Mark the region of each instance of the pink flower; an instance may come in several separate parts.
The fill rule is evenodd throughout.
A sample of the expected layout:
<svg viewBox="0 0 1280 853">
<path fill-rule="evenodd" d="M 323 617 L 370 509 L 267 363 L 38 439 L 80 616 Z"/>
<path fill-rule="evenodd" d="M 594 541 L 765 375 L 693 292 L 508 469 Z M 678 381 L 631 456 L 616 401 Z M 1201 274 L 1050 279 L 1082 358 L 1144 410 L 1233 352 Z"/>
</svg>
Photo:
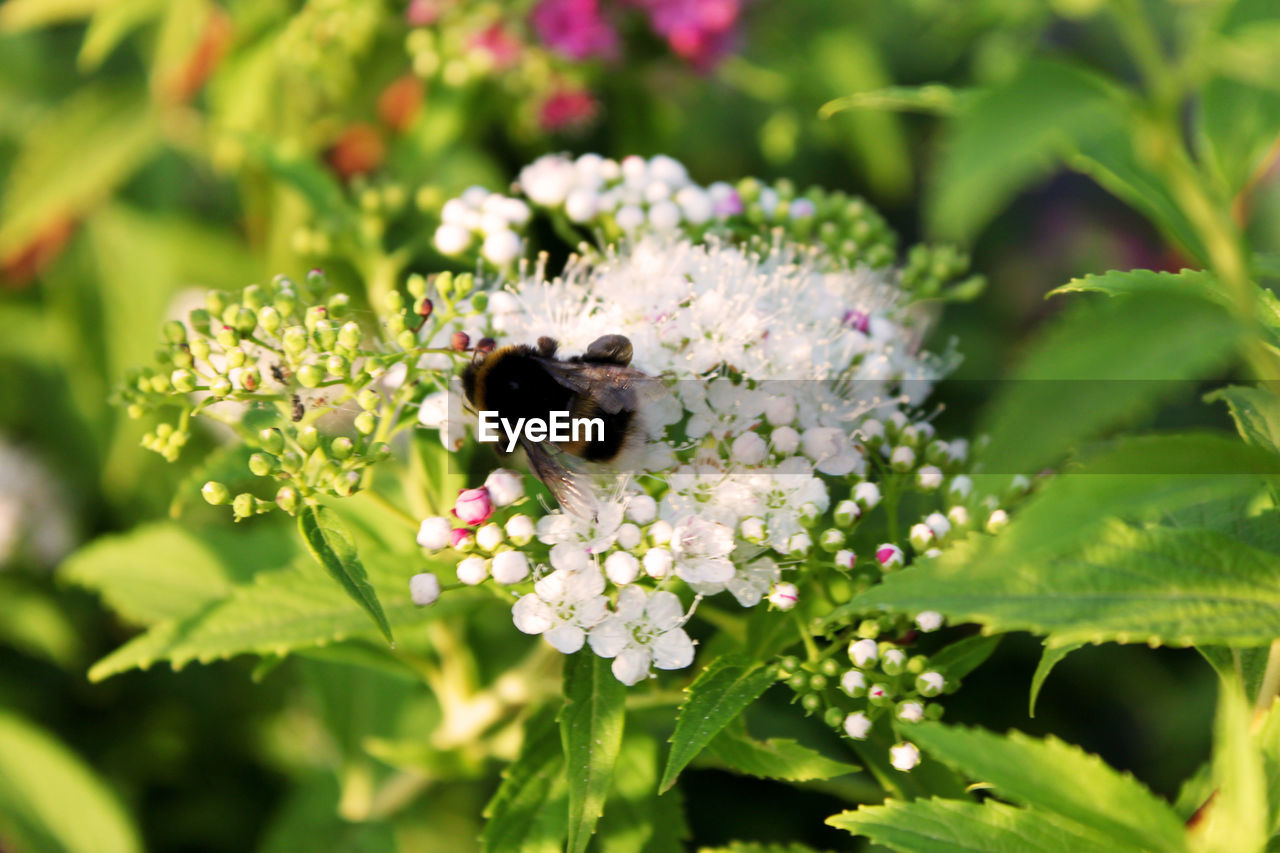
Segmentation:
<svg viewBox="0 0 1280 853">
<path fill-rule="evenodd" d="M 517 62 L 522 45 L 520 41 L 509 33 L 501 23 L 496 23 L 471 37 L 470 48 L 484 51 L 490 55 L 495 70 L 503 70 L 511 67 Z"/>
<path fill-rule="evenodd" d="M 487 489 L 481 488 L 462 490 L 460 491 L 453 510 L 454 515 L 466 525 L 474 526 L 484 522 L 493 514 L 493 506 Z"/>
<path fill-rule="evenodd" d="M 562 89 L 553 93 L 541 104 L 539 112 L 539 122 L 544 130 L 555 131 L 588 123 L 595 115 L 598 105 L 594 98 L 585 90 L 577 89 Z"/>
<path fill-rule="evenodd" d="M 706 70 L 712 67 L 731 50 L 736 39 L 735 25 L 740 13 L 741 0 L 633 0 L 634 4 L 641 7 L 648 13 L 651 25 L 656 32 L 665 38 L 673 51 L 699 69 Z"/>
<path fill-rule="evenodd" d="M 603 18 L 597 0 L 540 0 L 530 14 L 530 22 L 539 39 L 549 48 L 571 59 L 579 61 L 594 57 L 613 58 L 617 55 L 618 36 L 611 24 Z"/>
<path fill-rule="evenodd" d="M 405 14 L 406 22 L 411 26 L 419 27 L 427 26 L 436 22 L 447 3 L 442 0 L 410 0 Z"/>
<path fill-rule="evenodd" d="M 458 549 L 469 541 L 474 539 L 472 532 L 464 528 L 453 528 L 450 533 L 450 547 Z"/>
</svg>

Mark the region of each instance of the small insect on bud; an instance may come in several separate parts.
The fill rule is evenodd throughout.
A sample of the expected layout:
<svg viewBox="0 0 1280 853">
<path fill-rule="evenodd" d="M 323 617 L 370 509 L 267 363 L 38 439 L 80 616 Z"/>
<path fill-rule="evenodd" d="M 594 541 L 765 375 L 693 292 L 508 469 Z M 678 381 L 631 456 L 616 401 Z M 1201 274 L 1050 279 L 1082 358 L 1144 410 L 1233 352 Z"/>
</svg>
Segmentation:
<svg viewBox="0 0 1280 853">
<path fill-rule="evenodd" d="M 456 351 L 460 352 L 464 352 L 468 350 L 470 346 L 470 338 L 468 334 L 464 332 L 459 331 L 454 333 L 451 338 L 451 348 Z"/>
<path fill-rule="evenodd" d="M 410 580 L 410 588 L 411 598 L 414 604 L 420 606 L 428 606 L 434 603 L 439 597 L 441 590 L 441 586 L 437 577 L 433 573 L 425 572 L 413 575 Z"/>
<path fill-rule="evenodd" d="M 785 582 L 775 584 L 769 593 L 768 600 L 771 606 L 776 609 L 784 612 L 793 609 L 798 602 L 798 589 L 794 584 Z"/>
<path fill-rule="evenodd" d="M 868 716 L 862 712 L 854 712 L 845 717 L 843 725 L 845 732 L 849 737 L 858 740 L 864 740 L 868 735 L 872 726 L 872 722 Z"/>
</svg>

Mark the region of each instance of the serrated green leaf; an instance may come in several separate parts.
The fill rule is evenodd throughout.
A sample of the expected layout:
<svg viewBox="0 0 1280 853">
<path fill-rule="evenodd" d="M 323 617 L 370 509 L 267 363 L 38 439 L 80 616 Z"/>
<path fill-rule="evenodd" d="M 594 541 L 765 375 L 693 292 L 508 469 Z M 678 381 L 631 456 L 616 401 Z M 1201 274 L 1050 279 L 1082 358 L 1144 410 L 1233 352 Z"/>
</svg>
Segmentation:
<svg viewBox="0 0 1280 853">
<path fill-rule="evenodd" d="M 718 658 L 705 668 L 685 691 L 687 698 L 680 708 L 674 732 L 670 740 L 671 746 L 659 789 L 665 792 L 673 786 L 680 773 L 711 741 L 725 726 L 761 695 L 776 680 L 773 674 L 763 666 L 740 657 L 727 655 Z"/>
<path fill-rule="evenodd" d="M 1232 680 L 1222 682 L 1216 719 L 1212 771 L 1216 792 L 1192 835 L 1193 845 L 1199 853 L 1245 853 L 1265 850 L 1268 838 L 1268 804 L 1262 754 L 1250 731 L 1251 714 L 1238 683 Z"/>
<path fill-rule="evenodd" d="M 572 853 L 583 853 L 601 815 L 622 742 L 625 717 L 626 687 L 612 674 L 610 661 L 584 649 L 566 659 L 564 677 L 565 704 L 559 716 L 559 720 L 569 795 L 568 832 L 567 849 Z"/>
<path fill-rule="evenodd" d="M 1190 645 L 1197 642 L 1260 646 L 1280 635 L 1280 556 L 1259 551 L 1212 531 L 1155 527 L 1143 530 L 1114 523 L 1095 542 L 1070 555 L 1009 566 L 1003 563 L 986 564 L 982 559 L 943 559 L 895 574 L 856 600 L 860 607 L 884 606 L 908 612 L 937 610 L 957 619 L 976 621 L 995 631 L 1027 630 L 1048 635 L 1050 646 L 1109 641 Z"/>
<path fill-rule="evenodd" d="M 1220 284 L 1212 273 L 1206 270 L 1183 269 L 1177 272 L 1132 269 L 1128 270 L 1111 270 L 1098 274 L 1089 274 L 1073 279 L 1066 284 L 1052 290 L 1046 296 L 1055 296 L 1070 293 L 1100 293 L 1112 296 L 1153 296 L 1165 294 L 1206 299 L 1218 302 L 1224 302 L 1224 295 Z"/>
<path fill-rule="evenodd" d="M 1171 277 L 1182 284 L 1159 295 L 1139 294 L 1103 301 L 1084 300 L 1065 313 L 1035 344 L 985 413 L 980 431 L 991 436 L 982 456 L 986 470 L 997 473 L 1034 472 L 1062 458 L 1078 444 L 1149 413 L 1160 402 L 1172 396 L 1193 391 L 1195 381 L 1213 375 L 1233 357 L 1243 337 L 1241 328 L 1228 312 L 1197 296 L 1188 296 L 1199 273 Z M 1125 286 L 1140 287 L 1120 274 L 1108 274 L 1105 280 L 1114 292 Z M 1103 287 L 1102 276 L 1090 286 Z M 1137 275 L 1144 280 L 1156 274 Z"/>
<path fill-rule="evenodd" d="M 945 647 L 929 657 L 929 668 L 938 671 L 949 680 L 959 680 L 974 670 L 989 658 L 994 652 L 1003 637 L 996 635 L 976 635 L 962 639 Z"/>
<path fill-rule="evenodd" d="M 1206 402 L 1225 402 L 1242 438 L 1251 445 L 1280 454 L 1280 401 L 1270 392 L 1261 388 L 1244 386 L 1229 386 L 1214 391 L 1204 397 Z"/>
<path fill-rule="evenodd" d="M 289 565 L 299 553 L 293 536 L 275 525 L 255 525 L 230 531 L 223 529 L 204 529 L 197 534 L 173 522 L 159 522 L 138 527 L 127 533 L 100 537 L 73 554 L 59 569 L 60 578 L 97 592 L 112 609 L 128 622 L 140 625 L 187 618 L 229 595 L 236 585 L 250 580 L 257 572 Z"/>
<path fill-rule="evenodd" d="M 1082 647 L 1084 643 L 1075 643 L 1056 647 L 1046 645 L 1043 651 L 1032 679 L 1029 695 L 1028 716 L 1034 719 L 1037 700 L 1044 683 L 1053 668 L 1072 652 Z"/>
<path fill-rule="evenodd" d="M 1013 730 L 1004 736 L 980 729 L 923 722 L 912 729 L 912 740 L 929 755 L 952 766 L 970 778 L 991 785 L 1000 796 L 1029 807 L 1044 810 L 1099 832 L 1106 838 L 1135 848 L 1165 853 L 1185 848 L 1183 825 L 1171 807 L 1136 780 L 1109 767 L 1101 759 L 1052 737 L 1040 741 Z"/>
<path fill-rule="evenodd" d="M 391 629 L 376 592 L 368 581 L 367 574 L 359 559 L 353 539 L 337 515 L 324 506 L 308 505 L 298 512 L 299 529 L 313 557 L 371 617 L 389 643 L 394 645 Z"/>
<path fill-rule="evenodd" d="M 1039 853 L 1123 853 L 1140 849 L 1117 841 L 1057 815 L 1040 810 L 1020 809 L 992 800 L 980 804 L 955 800 L 931 799 L 908 802 L 892 800 L 881 806 L 866 806 L 829 817 L 826 822 L 830 825 L 867 838 L 900 853 L 1023 853 L 1030 850 Z"/>
<path fill-rule="evenodd" d="M 137 831 L 106 785 L 73 753 L 44 730 L 4 710 L 0 710 L 0 838 L 15 849 L 35 853 L 129 853 L 142 849 Z"/>
<path fill-rule="evenodd" d="M 1078 138 L 1096 134 L 1125 117 L 1124 97 L 1101 78 L 1067 63 L 1039 60 L 1030 62 L 1009 82 L 978 93 L 954 122 L 943 151 L 927 210 L 932 229 L 943 239 L 965 241 L 973 237 L 1018 191 L 1046 174 L 1054 161 Z"/>
<path fill-rule="evenodd" d="M 718 734 L 708 746 L 708 751 L 733 770 L 760 778 L 799 782 L 833 778 L 859 771 L 857 766 L 828 758 L 815 750 L 806 747 L 791 739 L 773 738 L 761 741 L 751 737 L 744 726 L 729 726 Z"/>
<path fill-rule="evenodd" d="M 819 110 L 820 117 L 828 118 L 844 110 L 865 109 L 917 112 L 941 115 L 954 115 L 967 107 L 974 97 L 974 93 L 940 84 L 927 84 L 919 87 L 903 86 L 892 86 L 858 92 L 828 101 Z"/>
<path fill-rule="evenodd" d="M 799 843 L 772 843 L 741 841 L 735 841 L 723 847 L 698 847 L 698 853 L 818 853 L 815 848 Z"/>
<path fill-rule="evenodd" d="M 548 710 L 534 715 L 526 724 L 520 755 L 503 772 L 503 780 L 484 811 L 486 822 L 481 837 L 482 849 L 494 853 L 511 850 L 553 853 L 562 852 L 566 828 L 564 822 L 565 810 L 548 807 L 554 800 L 555 788 L 564 784 L 564 758 L 554 714 Z M 554 831 L 553 825 L 539 818 L 554 812 L 559 818 L 559 832 Z"/>
<path fill-rule="evenodd" d="M 192 661 L 208 662 L 241 654 L 284 654 L 297 649 L 321 646 L 350 638 L 378 636 L 377 632 L 366 611 L 329 578 L 311 558 L 303 557 L 287 569 L 259 573 L 251 582 L 233 588 L 229 595 L 184 618 L 161 622 L 96 663 L 89 671 L 90 680 L 98 681 L 133 668 L 146 668 L 165 659 L 177 669 Z M 429 608 L 419 608 L 410 600 L 405 567 L 420 559 L 415 555 L 389 555 L 369 561 L 368 570 L 381 595 L 389 624 L 406 627 L 468 611 L 494 600 L 461 590 L 452 591 Z"/>
</svg>

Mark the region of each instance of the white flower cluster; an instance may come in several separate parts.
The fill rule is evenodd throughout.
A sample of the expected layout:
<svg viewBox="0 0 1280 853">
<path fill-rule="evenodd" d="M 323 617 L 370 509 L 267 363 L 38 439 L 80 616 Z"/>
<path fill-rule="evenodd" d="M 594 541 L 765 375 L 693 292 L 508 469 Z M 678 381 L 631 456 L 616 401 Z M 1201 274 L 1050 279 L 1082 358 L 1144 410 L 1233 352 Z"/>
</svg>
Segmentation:
<svg viewBox="0 0 1280 853">
<path fill-rule="evenodd" d="M 519 231 L 529 221 L 531 213 L 528 205 L 523 201 L 492 192 L 482 187 L 474 186 L 469 188 L 459 197 L 447 201 L 441 211 L 441 224 L 434 234 L 434 245 L 443 254 L 453 256 L 469 251 L 479 240 L 483 257 L 496 267 L 506 267 L 522 254 L 524 247 Z"/>
<path fill-rule="evenodd" d="M 740 607 L 797 608 L 825 573 L 842 574 L 863 584 L 906 563 L 908 554 L 929 554 L 972 526 L 973 482 L 962 473 L 969 453 L 966 441 L 941 441 L 930 424 L 914 413 L 949 362 L 920 349 L 927 319 L 913 311 L 892 269 L 871 269 L 781 239 L 746 244 L 689 228 L 742 210 L 737 191 L 727 185 L 696 186 L 681 164 L 667 159 L 546 156 L 523 170 L 517 186 L 534 205 L 578 223 L 613 221 L 625 236 L 570 262 L 558 277 L 545 276 L 542 263 L 486 290 L 483 333 L 501 343 L 527 343 L 549 335 L 570 356 L 603 335 L 625 335 L 632 342 L 634 367 L 662 379 L 671 393 L 641 414 L 650 441 L 630 472 L 615 473 L 590 520 L 556 509 L 539 515 L 487 487 L 487 503 L 470 490 L 459 496 L 455 520 L 429 519 L 418 542 L 428 549 L 459 551 L 458 579 L 467 585 L 487 581 L 518 589 L 512 617 L 519 631 L 542 635 L 560 652 L 573 653 L 585 646 L 610 659 L 618 679 L 632 685 L 657 670 L 689 667 L 695 646 L 683 628 L 700 598 L 727 592 Z M 882 502 L 884 483 L 897 495 L 912 490 L 936 506 L 897 543 L 859 537 L 859 522 Z M 460 401 L 437 394 L 423 402 L 422 424 L 440 428 L 452 449 L 465 444 Z M 469 190 L 464 206 L 447 207 L 446 223 L 473 229 L 510 200 Z M 787 216 L 808 216 L 801 199 L 791 199 Z M 782 204 L 762 192 L 752 204 Z M 921 613 L 921 630 L 933 617 Z"/>
</svg>

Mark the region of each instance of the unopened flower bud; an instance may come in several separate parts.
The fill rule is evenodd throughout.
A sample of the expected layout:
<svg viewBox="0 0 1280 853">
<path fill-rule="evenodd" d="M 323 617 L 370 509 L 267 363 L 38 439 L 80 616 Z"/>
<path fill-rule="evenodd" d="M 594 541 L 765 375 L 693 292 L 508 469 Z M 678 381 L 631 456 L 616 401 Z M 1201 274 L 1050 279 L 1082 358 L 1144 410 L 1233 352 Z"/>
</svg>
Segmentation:
<svg viewBox="0 0 1280 853">
<path fill-rule="evenodd" d="M 619 526 L 617 533 L 617 543 L 620 548 L 627 550 L 635 549 L 643 542 L 643 533 L 637 525 L 628 522 Z"/>
<path fill-rule="evenodd" d="M 881 501 L 881 495 L 880 490 L 877 484 L 870 482 L 862 482 L 855 487 L 854 494 L 854 500 L 864 511 L 868 511 L 875 507 Z"/>
<path fill-rule="evenodd" d="M 970 518 L 967 508 L 961 504 L 951 507 L 947 514 L 947 518 L 954 527 L 959 528 L 965 528 L 969 526 Z"/>
<path fill-rule="evenodd" d="M 920 488 L 927 491 L 931 491 L 936 489 L 942 484 L 943 478 L 943 473 L 940 468 L 933 465 L 925 465 L 918 470 L 917 475 L 917 483 Z"/>
<path fill-rule="evenodd" d="M 670 574 L 674 560 L 672 553 L 667 548 L 652 548 L 644 555 L 643 566 L 646 574 L 650 577 L 657 579 L 665 578 Z"/>
<path fill-rule="evenodd" d="M 798 589 L 794 584 L 787 582 L 775 583 L 769 593 L 768 600 L 773 608 L 784 612 L 793 609 L 798 601 Z"/>
<path fill-rule="evenodd" d="M 852 500 L 842 500 L 836 506 L 834 512 L 834 519 L 837 524 L 843 527 L 849 527 L 861 517 L 862 511 L 856 502 Z"/>
<path fill-rule="evenodd" d="M 535 527 L 532 520 L 526 515 L 518 514 L 508 519 L 504 527 L 507 538 L 515 545 L 520 546 L 528 544 L 533 538 L 535 534 Z"/>
<path fill-rule="evenodd" d="M 920 763 L 920 753 L 918 748 L 910 743 L 901 743 L 890 748 L 890 760 L 893 767 L 900 771 L 905 772 L 909 771 Z"/>
<path fill-rule="evenodd" d="M 871 639 L 861 639 L 851 643 L 848 648 L 849 657 L 855 666 L 863 668 L 875 662 L 879 656 L 879 649 L 877 643 Z"/>
<path fill-rule="evenodd" d="M 486 552 L 493 552 L 503 541 L 503 529 L 498 524 L 491 522 L 480 527 L 475 534 L 475 538 L 477 547 Z"/>
<path fill-rule="evenodd" d="M 890 459 L 890 465 L 893 470 L 900 473 L 909 471 L 914 467 L 916 459 L 915 453 L 913 449 L 906 445 L 899 445 L 893 449 Z"/>
<path fill-rule="evenodd" d="M 856 712 L 850 714 L 845 718 L 843 726 L 846 734 L 851 738 L 858 740 L 864 740 L 868 735 L 872 726 L 872 722 L 868 716 L 862 712 Z"/>
<path fill-rule="evenodd" d="M 377 419 L 373 412 L 369 411 L 363 411 L 353 419 L 353 425 L 360 434 L 365 435 L 370 435 L 375 431 L 377 424 Z"/>
<path fill-rule="evenodd" d="M 486 488 L 481 488 L 461 490 L 455 502 L 453 511 L 455 516 L 465 524 L 473 526 L 483 523 L 492 515 L 494 507 L 489 493 Z"/>
<path fill-rule="evenodd" d="M 246 492 L 236 495 L 232 502 L 233 513 L 236 519 L 238 520 L 250 517 L 254 512 L 254 496 Z"/>
<path fill-rule="evenodd" d="M 881 707 L 892 704 L 893 700 L 890 689 L 886 685 L 877 683 L 872 683 L 868 689 L 867 696 L 869 703 Z"/>
<path fill-rule="evenodd" d="M 639 525 L 647 525 L 653 522 L 657 514 L 657 503 L 652 497 L 646 494 L 632 496 L 627 503 L 625 513 L 627 518 Z"/>
<path fill-rule="evenodd" d="M 898 719 L 907 723 L 915 723 L 924 720 L 924 707 L 922 703 L 913 700 L 901 703 L 898 708 L 897 715 Z"/>
<path fill-rule="evenodd" d="M 951 532 L 951 523 L 946 516 L 938 512 L 933 512 L 925 518 L 924 523 L 932 532 L 936 538 L 940 540 L 945 538 Z"/>
<path fill-rule="evenodd" d="M 840 530 L 835 528 L 831 528 L 824 531 L 820 534 L 819 542 L 822 549 L 829 553 L 833 553 L 841 549 L 845 542 L 845 534 Z"/>
<path fill-rule="evenodd" d="M 808 534 L 803 532 L 792 535 L 786 545 L 786 554 L 797 556 L 802 556 L 806 554 L 811 550 L 812 544 L 812 540 Z"/>
<path fill-rule="evenodd" d="M 235 329 L 227 325 L 223 325 L 218 331 L 215 338 L 219 344 L 225 349 L 229 349 L 238 345 L 239 341 L 239 336 Z"/>
<path fill-rule="evenodd" d="M 413 575 L 410 580 L 410 587 L 411 599 L 416 606 L 427 606 L 433 604 L 439 597 L 441 590 L 441 586 L 437 577 L 431 573 L 426 572 Z"/>
<path fill-rule="evenodd" d="M 986 524 L 986 529 L 988 533 L 995 534 L 1007 526 L 1009 519 L 1006 511 L 1002 509 L 997 509 L 990 514 Z"/>
<path fill-rule="evenodd" d="M 307 388 L 316 388 L 324 379 L 324 370 L 314 363 L 308 363 L 301 366 L 296 372 L 296 376 L 300 384 Z"/>
<path fill-rule="evenodd" d="M 449 543 L 450 547 L 457 551 L 466 552 L 474 550 L 476 546 L 473 532 L 465 528 L 452 528 L 449 534 Z"/>
<path fill-rule="evenodd" d="M 286 330 L 282 338 L 282 342 L 286 353 L 295 356 L 295 357 L 306 350 L 308 343 L 306 331 L 302 326 L 292 326 Z"/>
<path fill-rule="evenodd" d="M 197 384 L 195 374 L 191 371 L 183 368 L 173 371 L 170 377 L 170 381 L 174 389 L 180 393 L 189 393 L 195 390 Z"/>
<path fill-rule="evenodd" d="M 224 505 L 230 501 L 230 494 L 228 489 L 225 484 L 215 481 L 208 481 L 203 486 L 201 490 L 202 495 L 207 502 L 212 505 Z"/>
<path fill-rule="evenodd" d="M 915 616 L 915 623 L 921 632 L 928 633 L 938 630 L 942 625 L 944 620 L 942 615 L 935 611 L 923 611 Z"/>
<path fill-rule="evenodd" d="M 858 433 L 861 437 L 864 443 L 873 448 L 877 447 L 884 441 L 885 435 L 885 428 L 881 421 L 874 419 L 866 419 L 858 426 Z"/>
<path fill-rule="evenodd" d="M 770 436 L 770 444 L 773 451 L 778 454 L 785 456 L 794 454 L 800 446 L 801 439 L 799 433 L 793 428 L 789 426 L 783 426 L 773 430 Z"/>
<path fill-rule="evenodd" d="M 314 425 L 308 425 L 298 431 L 297 440 L 300 447 L 304 450 L 308 452 L 314 451 L 318 445 L 319 439 L 319 432 Z"/>
<path fill-rule="evenodd" d="M 609 580 L 619 586 L 631 583 L 639 576 L 640 568 L 640 562 L 635 556 L 625 551 L 615 551 L 606 558 L 604 565 L 604 571 Z"/>
<path fill-rule="evenodd" d="M 230 379 L 224 376 L 216 376 L 210 384 L 210 392 L 216 397 L 226 397 L 232 393 L 233 387 Z"/>
<path fill-rule="evenodd" d="M 299 500 L 297 490 L 290 486 L 283 486 L 277 492 L 275 498 L 275 502 L 280 509 L 291 515 L 296 512 L 299 504 Z"/>
<path fill-rule="evenodd" d="M 484 485 L 494 506 L 501 507 L 511 505 L 524 496 L 525 492 L 523 478 L 518 472 L 508 469 L 500 468 L 494 470 L 487 476 Z"/>
<path fill-rule="evenodd" d="M 488 566 L 486 560 L 479 556 L 469 556 L 457 563 L 456 570 L 458 581 L 466 585 L 477 585 L 483 582 L 488 576 Z"/>
<path fill-rule="evenodd" d="M 948 494 L 962 500 L 967 499 L 971 493 L 973 485 L 970 477 L 962 474 L 957 476 L 952 479 L 947 489 Z"/>
<path fill-rule="evenodd" d="M 939 695 L 943 690 L 945 686 L 945 678 L 939 673 L 935 671 L 929 671 L 918 676 L 915 682 L 916 689 L 919 694 L 926 697 L 931 697 Z"/>
<path fill-rule="evenodd" d="M 764 415 L 769 424 L 776 427 L 786 426 L 792 424 L 796 418 L 797 408 L 794 398 L 784 394 L 769 397 L 765 402 L 764 409 Z"/>
<path fill-rule="evenodd" d="M 854 566 L 856 562 L 856 553 L 849 549 L 842 549 L 837 551 L 834 560 L 836 567 L 845 570 L 851 570 Z"/>
<path fill-rule="evenodd" d="M 881 668 L 884 673 L 891 676 L 899 675 L 904 669 L 907 661 L 907 657 L 904 651 L 896 648 L 886 650 L 881 659 Z"/>
<path fill-rule="evenodd" d="M 921 523 L 917 523 L 910 528 L 909 535 L 909 540 L 912 546 L 917 552 L 921 552 L 929 548 L 933 545 L 935 539 L 935 535 L 928 525 Z"/>
<path fill-rule="evenodd" d="M 529 566 L 527 557 L 523 552 L 516 550 L 509 550 L 498 553 L 492 560 L 492 576 L 497 583 L 507 585 L 518 583 L 526 579 L 529 574 Z"/>
<path fill-rule="evenodd" d="M 674 531 L 671 524 L 665 520 L 659 519 L 649 526 L 648 533 L 649 540 L 655 545 L 664 545 L 670 542 Z"/>
<path fill-rule="evenodd" d="M 876 557 L 884 570 L 889 570 L 901 566 L 904 562 L 904 556 L 902 550 L 897 546 L 890 543 L 885 543 L 878 546 L 876 553 Z"/>
<path fill-rule="evenodd" d="M 464 332 L 459 331 L 452 334 L 451 339 L 451 348 L 456 351 L 461 352 L 467 351 L 470 345 L 470 336 Z"/>
<path fill-rule="evenodd" d="M 733 442 L 731 448 L 731 455 L 734 461 L 747 465 L 756 465 L 764 460 L 768 450 L 767 446 L 763 438 L 757 433 L 748 431 L 737 437 Z"/>
<path fill-rule="evenodd" d="M 248 464 L 249 469 L 255 476 L 262 477 L 270 476 L 277 469 L 278 461 L 274 456 L 264 453 L 254 453 L 249 457 Z"/>
<path fill-rule="evenodd" d="M 857 669 L 849 669 L 841 677 L 841 688 L 847 695 L 856 698 L 866 694 L 866 681 L 864 673 Z"/>
</svg>

